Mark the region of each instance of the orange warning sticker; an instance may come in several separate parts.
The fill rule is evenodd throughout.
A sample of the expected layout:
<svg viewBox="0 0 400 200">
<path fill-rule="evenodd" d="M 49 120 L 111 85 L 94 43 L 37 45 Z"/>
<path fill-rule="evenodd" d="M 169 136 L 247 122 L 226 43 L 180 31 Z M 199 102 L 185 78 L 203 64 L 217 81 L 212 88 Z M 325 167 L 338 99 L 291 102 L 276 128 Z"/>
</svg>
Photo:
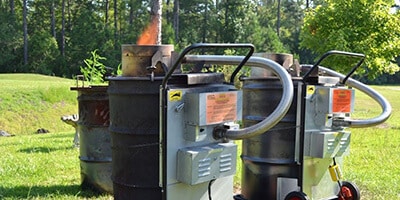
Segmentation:
<svg viewBox="0 0 400 200">
<path fill-rule="evenodd" d="M 351 112 L 352 96 L 352 90 L 344 89 L 335 89 L 333 90 L 332 103 L 332 112 L 335 113 L 347 113 Z"/>
<path fill-rule="evenodd" d="M 211 124 L 231 121 L 235 121 L 237 118 L 237 93 L 235 92 L 226 92 L 222 93 L 211 93 L 207 94 L 206 99 L 206 122 L 207 124 Z"/>
</svg>

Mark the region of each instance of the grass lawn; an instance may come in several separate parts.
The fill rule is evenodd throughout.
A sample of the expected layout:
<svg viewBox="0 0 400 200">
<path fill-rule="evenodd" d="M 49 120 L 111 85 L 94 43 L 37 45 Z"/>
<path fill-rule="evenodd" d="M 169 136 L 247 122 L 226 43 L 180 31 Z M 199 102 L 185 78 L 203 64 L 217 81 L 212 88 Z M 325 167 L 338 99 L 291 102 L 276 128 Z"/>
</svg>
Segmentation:
<svg viewBox="0 0 400 200">
<path fill-rule="evenodd" d="M 16 135 L 27 134 L 31 134 L 40 128 L 44 128 L 54 133 L 68 130 L 73 131 L 72 127 L 64 123 L 60 120 L 60 116 L 77 113 L 77 109 L 76 92 L 70 91 L 70 87 L 75 85 L 74 81 L 70 79 L 66 79 L 55 77 L 32 74 L 0 74 L 0 129 Z"/>
<path fill-rule="evenodd" d="M 75 91 L 70 91 L 70 87 L 76 85 L 75 80 L 32 74 L 0 74 L 0 129 L 16 135 L 12 137 L 0 137 L 0 199 L 111 199 L 111 195 L 100 196 L 90 191 L 81 191 L 80 184 L 79 148 L 73 148 L 74 129 L 60 120 L 61 115 L 74 114 L 78 112 L 76 99 L 77 95 Z M 51 132 L 47 134 L 34 134 L 38 128 L 45 128 Z"/>
<path fill-rule="evenodd" d="M 360 187 L 362 199 L 378 199 L 376 200 L 400 199 L 400 108 L 400 86 L 376 86 L 375 89 L 388 99 L 393 109 L 391 117 L 385 123 L 378 126 L 362 129 L 352 129 L 352 137 L 350 155 L 346 157 L 342 168 L 345 178 L 354 182 Z M 370 116 L 376 116 L 380 111 L 379 106 L 364 94 L 356 92 L 356 109 L 353 117 L 358 118 L 364 118 Z"/>
<path fill-rule="evenodd" d="M 60 133 L 38 134 L 23 135 L 12 137 L 0 138 L 0 149 L 2 153 L 0 160 L 0 199 L 96 199 L 111 199 L 112 195 L 100 195 L 87 190 L 82 191 L 80 185 L 81 181 L 80 177 L 79 154 L 79 149 L 74 147 L 72 143 L 74 132 L 62 132 Z"/>
<path fill-rule="evenodd" d="M 0 199 L 112 199 L 112 195 L 101 195 L 88 191 L 84 191 L 80 187 L 79 149 L 73 147 L 73 139 L 74 131 L 72 127 L 65 124 L 59 119 L 61 115 L 77 113 L 76 92 L 68 90 L 76 84 L 73 80 L 30 74 L 0 74 L 0 129 L 16 135 L 12 137 L 0 137 Z M 383 125 L 364 129 L 352 129 L 351 153 L 345 159 L 342 169 L 345 179 L 356 183 L 361 189 L 362 199 L 386 200 L 400 199 L 400 97 L 400 86 L 376 86 L 375 88 L 389 100 L 393 108 L 393 113 L 390 119 Z M 380 113 L 380 109 L 371 99 L 356 91 L 356 108 L 352 118 L 366 118 Z M 45 128 L 51 131 L 47 134 L 33 134 L 39 128 Z M 236 184 L 240 184 L 240 163 L 238 163 L 238 174 L 235 179 Z"/>
</svg>

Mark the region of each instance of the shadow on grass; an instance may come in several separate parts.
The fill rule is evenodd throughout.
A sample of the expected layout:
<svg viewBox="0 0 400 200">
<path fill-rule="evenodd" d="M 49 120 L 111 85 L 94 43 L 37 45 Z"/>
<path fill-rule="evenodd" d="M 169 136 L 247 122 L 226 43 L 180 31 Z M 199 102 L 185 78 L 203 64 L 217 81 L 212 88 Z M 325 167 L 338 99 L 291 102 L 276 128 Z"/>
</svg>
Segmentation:
<svg viewBox="0 0 400 200">
<path fill-rule="evenodd" d="M 80 198 L 97 198 L 108 194 L 98 192 L 93 190 L 82 189 L 81 185 L 54 185 L 50 186 L 18 186 L 10 188 L 5 187 L 0 185 L 0 199 L 6 198 L 15 199 L 21 199 L 40 198 L 44 198 L 44 199 L 48 198 L 67 197 L 65 196 Z"/>
<path fill-rule="evenodd" d="M 396 130 L 400 130 L 400 126 L 396 126 L 392 127 L 392 129 Z"/>
<path fill-rule="evenodd" d="M 62 150 L 62 151 L 71 149 L 74 147 L 61 147 L 57 148 L 51 147 L 45 147 L 41 146 L 43 147 L 31 147 L 18 150 L 18 152 L 27 153 L 50 153 L 56 151 Z"/>
<path fill-rule="evenodd" d="M 61 133 L 56 133 L 40 134 L 32 134 L 39 137 L 43 137 L 43 139 L 47 139 L 47 138 L 51 139 L 58 138 L 71 138 L 71 142 L 73 140 L 75 132 L 59 132 Z"/>
</svg>

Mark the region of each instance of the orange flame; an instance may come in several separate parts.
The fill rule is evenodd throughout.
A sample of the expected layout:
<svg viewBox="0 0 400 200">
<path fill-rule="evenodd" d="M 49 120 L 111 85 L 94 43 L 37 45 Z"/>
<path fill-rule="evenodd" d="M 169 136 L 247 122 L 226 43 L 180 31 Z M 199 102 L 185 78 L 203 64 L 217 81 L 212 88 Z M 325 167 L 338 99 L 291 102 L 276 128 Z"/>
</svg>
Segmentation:
<svg viewBox="0 0 400 200">
<path fill-rule="evenodd" d="M 140 45 L 154 45 L 157 43 L 158 29 L 158 20 L 155 18 L 153 18 L 150 24 L 146 27 L 144 31 L 139 37 L 137 41 L 137 44 Z"/>
</svg>

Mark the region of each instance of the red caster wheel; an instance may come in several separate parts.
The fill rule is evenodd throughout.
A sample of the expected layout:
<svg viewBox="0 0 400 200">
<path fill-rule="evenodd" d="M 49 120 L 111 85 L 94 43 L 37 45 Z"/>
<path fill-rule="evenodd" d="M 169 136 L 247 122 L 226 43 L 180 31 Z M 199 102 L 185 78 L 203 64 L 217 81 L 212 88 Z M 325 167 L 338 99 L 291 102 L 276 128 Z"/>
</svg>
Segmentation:
<svg viewBox="0 0 400 200">
<path fill-rule="evenodd" d="M 295 191 L 290 193 L 285 197 L 285 200 L 309 200 L 309 199 L 306 194 L 305 194 L 302 192 Z"/>
<path fill-rule="evenodd" d="M 341 187 L 341 192 L 338 196 L 340 197 L 337 199 L 342 200 L 360 200 L 360 192 L 357 186 L 353 183 L 345 181 L 343 181 Z"/>
</svg>

